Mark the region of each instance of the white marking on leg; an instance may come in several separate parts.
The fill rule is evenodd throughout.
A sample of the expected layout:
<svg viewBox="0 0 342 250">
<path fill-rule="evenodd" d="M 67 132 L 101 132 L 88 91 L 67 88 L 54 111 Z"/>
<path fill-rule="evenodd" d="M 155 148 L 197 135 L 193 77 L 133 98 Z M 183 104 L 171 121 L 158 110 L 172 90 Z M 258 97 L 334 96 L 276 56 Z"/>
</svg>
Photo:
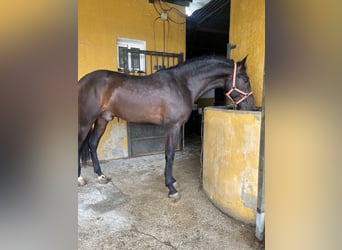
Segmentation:
<svg viewBox="0 0 342 250">
<path fill-rule="evenodd" d="M 97 182 L 101 184 L 106 184 L 111 180 L 104 175 L 102 175 L 97 177 Z"/>
<path fill-rule="evenodd" d="M 79 177 L 78 178 L 78 185 L 80 186 L 84 186 L 86 184 L 86 180 L 81 176 Z"/>
<path fill-rule="evenodd" d="M 169 198 L 177 200 L 181 198 L 180 194 L 177 192 L 173 194 L 169 194 L 168 196 Z"/>
</svg>

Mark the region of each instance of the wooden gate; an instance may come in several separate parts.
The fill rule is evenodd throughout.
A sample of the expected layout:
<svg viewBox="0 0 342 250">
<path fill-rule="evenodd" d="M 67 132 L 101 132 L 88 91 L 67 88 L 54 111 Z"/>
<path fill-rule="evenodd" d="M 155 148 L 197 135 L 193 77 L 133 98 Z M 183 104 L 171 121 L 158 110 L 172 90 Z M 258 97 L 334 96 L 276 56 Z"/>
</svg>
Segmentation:
<svg viewBox="0 0 342 250">
<path fill-rule="evenodd" d="M 183 61 L 184 56 L 183 53 L 178 54 L 174 53 L 170 53 L 153 51 L 141 50 L 133 48 L 120 48 L 120 57 L 121 63 L 124 67 L 120 70 L 126 74 L 137 75 L 148 75 L 160 70 L 175 66 Z M 128 143 L 129 157 L 132 157 L 160 153 L 164 152 L 165 148 L 165 130 L 163 126 L 148 124 L 133 123 L 129 122 L 127 125 L 128 131 Z M 184 125 L 180 134 L 176 150 L 182 150 L 184 145 Z"/>
</svg>

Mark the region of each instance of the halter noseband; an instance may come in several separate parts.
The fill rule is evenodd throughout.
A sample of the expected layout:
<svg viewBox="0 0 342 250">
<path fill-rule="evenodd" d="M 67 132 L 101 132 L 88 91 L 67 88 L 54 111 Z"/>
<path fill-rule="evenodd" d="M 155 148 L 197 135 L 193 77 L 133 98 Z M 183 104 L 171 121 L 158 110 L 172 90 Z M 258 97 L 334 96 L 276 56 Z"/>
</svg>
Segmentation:
<svg viewBox="0 0 342 250">
<path fill-rule="evenodd" d="M 248 93 L 247 93 L 241 90 L 235 86 L 236 78 L 237 65 L 238 64 L 234 63 L 233 80 L 232 84 L 232 88 L 226 93 L 226 96 L 231 100 L 233 104 L 237 105 L 244 101 L 249 96 L 254 93 L 252 91 Z M 236 91 L 242 95 L 241 99 L 236 102 L 235 102 L 231 96 L 231 93 L 234 91 Z"/>
</svg>

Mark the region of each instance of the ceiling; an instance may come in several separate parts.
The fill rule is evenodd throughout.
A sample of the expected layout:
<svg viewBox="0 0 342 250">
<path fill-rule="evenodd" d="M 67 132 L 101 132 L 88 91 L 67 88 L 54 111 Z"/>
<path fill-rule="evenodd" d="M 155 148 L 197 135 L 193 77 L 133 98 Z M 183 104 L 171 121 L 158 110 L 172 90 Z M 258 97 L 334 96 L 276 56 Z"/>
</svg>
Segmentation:
<svg viewBox="0 0 342 250">
<path fill-rule="evenodd" d="M 190 58 L 196 56 L 212 54 L 226 54 L 227 44 L 229 40 L 229 31 L 230 9 L 230 0 L 161 0 L 161 1 L 183 6 L 193 11 L 191 15 L 186 18 L 186 48 L 187 53 L 186 58 Z M 152 4 L 155 0 L 149 0 Z"/>
<path fill-rule="evenodd" d="M 230 0 L 211 0 L 205 5 L 201 8 L 195 11 L 192 15 L 187 18 L 187 27 L 193 29 L 212 32 L 213 33 L 221 33 L 225 34 L 228 32 L 230 11 Z"/>
<path fill-rule="evenodd" d="M 209 2 L 211 1 L 209 0 L 194 0 L 189 4 L 190 5 L 186 7 L 186 14 L 189 16 L 196 10 L 201 8 Z"/>
<path fill-rule="evenodd" d="M 230 9 L 230 0 L 160 0 L 160 1 L 174 4 L 186 7 L 191 13 L 187 18 L 187 28 L 193 29 L 207 31 L 214 33 L 220 33 L 224 34 L 227 33 L 229 19 Z M 148 0 L 152 3 L 157 0 Z"/>
<path fill-rule="evenodd" d="M 211 0 L 201 8 L 193 12 L 192 15 L 187 17 L 186 25 L 187 31 L 187 58 L 203 55 L 214 54 L 219 54 L 226 55 L 227 44 L 229 40 L 229 31 L 230 9 L 230 0 Z"/>
</svg>

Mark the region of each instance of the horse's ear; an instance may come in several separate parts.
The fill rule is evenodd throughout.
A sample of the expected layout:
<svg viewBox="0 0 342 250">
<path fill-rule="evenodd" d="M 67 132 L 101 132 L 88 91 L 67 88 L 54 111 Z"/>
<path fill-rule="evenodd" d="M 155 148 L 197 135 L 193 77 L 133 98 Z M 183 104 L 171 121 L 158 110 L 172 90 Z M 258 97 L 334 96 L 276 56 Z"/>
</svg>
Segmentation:
<svg viewBox="0 0 342 250">
<path fill-rule="evenodd" d="M 246 68 L 246 65 L 245 64 L 248 56 L 248 54 L 245 58 L 238 62 L 237 63 L 237 69 L 240 71 L 244 70 L 245 72 Z"/>
</svg>

